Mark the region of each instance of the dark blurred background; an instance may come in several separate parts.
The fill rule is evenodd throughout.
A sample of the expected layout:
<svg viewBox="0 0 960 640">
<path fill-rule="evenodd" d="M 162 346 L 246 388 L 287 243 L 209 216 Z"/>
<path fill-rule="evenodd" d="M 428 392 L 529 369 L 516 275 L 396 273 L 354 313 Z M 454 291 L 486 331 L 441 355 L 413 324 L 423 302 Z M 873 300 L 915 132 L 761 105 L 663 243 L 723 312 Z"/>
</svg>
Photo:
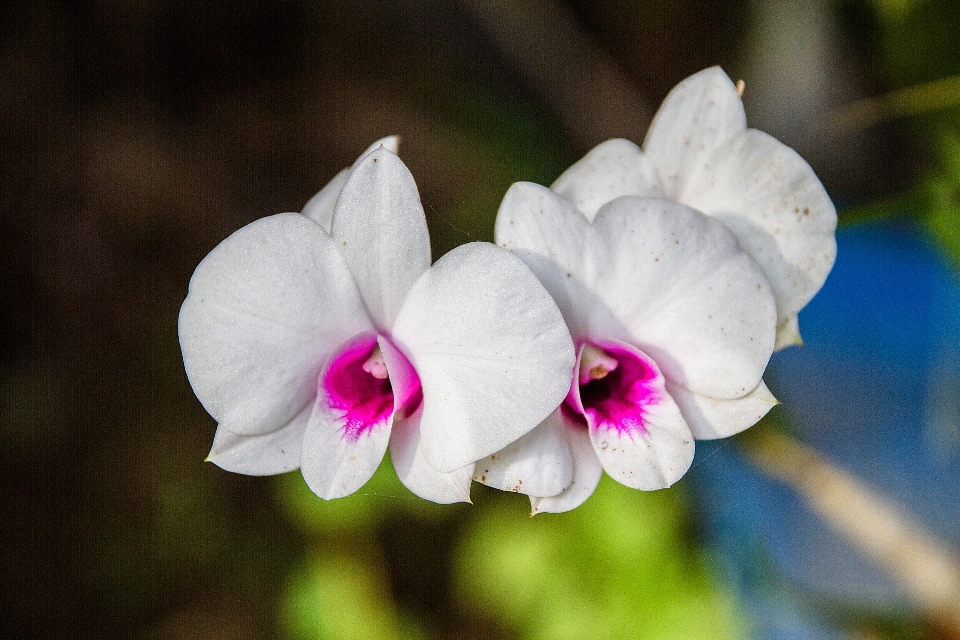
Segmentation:
<svg viewBox="0 0 960 640">
<path fill-rule="evenodd" d="M 379 136 L 402 135 L 401 156 L 416 177 L 430 225 L 435 258 L 465 241 L 490 240 L 499 199 L 513 181 L 549 182 L 596 143 L 615 135 L 641 142 L 651 115 L 672 86 L 702 68 L 720 63 L 733 79 L 744 78 L 748 122 L 793 146 L 809 160 L 849 221 L 912 213 L 943 256 L 956 240 L 958 118 L 952 104 L 873 108 L 862 99 L 960 73 L 960 8 L 946 0 L 702 1 L 555 0 L 227 1 L 110 0 L 70 2 L 8 0 L 0 8 L 0 258 L 3 268 L 0 326 L 0 638 L 453 638 L 580 637 L 572 612 L 585 597 L 612 604 L 626 617 L 598 637 L 742 637 L 749 632 L 735 587 L 723 582 L 686 482 L 669 491 L 643 495 L 606 482 L 582 515 L 528 518 L 525 499 L 474 487 L 474 506 L 424 506 L 397 483 L 388 464 L 359 496 L 327 504 L 308 493 L 296 472 L 277 479 L 240 477 L 203 462 L 215 430 L 184 376 L 176 333 L 177 315 L 195 265 L 224 237 L 260 216 L 300 209 L 310 196 Z M 911 624 L 868 634 L 853 620 L 844 638 L 944 637 L 910 613 Z M 605 555 L 620 540 L 636 544 L 624 548 L 636 576 Z M 529 581 L 503 575 L 498 567 L 529 565 Z M 596 591 L 555 591 L 560 584 L 595 585 Z M 561 580 L 544 573 L 552 560 L 566 568 Z M 627 518 L 599 534 L 600 521 Z M 582 553 L 583 566 L 561 564 Z"/>
</svg>

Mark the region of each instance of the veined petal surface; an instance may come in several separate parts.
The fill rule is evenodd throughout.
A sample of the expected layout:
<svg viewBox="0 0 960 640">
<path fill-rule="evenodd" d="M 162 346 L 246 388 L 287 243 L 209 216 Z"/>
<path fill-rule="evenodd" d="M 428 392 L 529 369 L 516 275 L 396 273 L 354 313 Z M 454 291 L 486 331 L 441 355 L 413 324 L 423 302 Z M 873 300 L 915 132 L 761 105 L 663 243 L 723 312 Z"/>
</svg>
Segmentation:
<svg viewBox="0 0 960 640">
<path fill-rule="evenodd" d="M 560 421 L 558 408 L 534 429 L 498 452 L 477 461 L 474 476 L 475 480 L 493 488 L 535 496 L 553 496 L 561 493 L 569 486 L 573 478 L 573 459 L 563 426 Z"/>
<path fill-rule="evenodd" d="M 397 156 L 385 148 L 378 148 L 363 158 L 353 170 L 341 192 L 334 211 L 331 234 L 355 278 L 364 302 L 375 325 L 382 332 L 388 332 L 411 286 L 429 268 L 431 258 L 428 232 L 424 213 L 413 177 Z"/>
<path fill-rule="evenodd" d="M 398 152 L 399 136 L 389 136 L 376 141 L 361 154 L 355 162 L 352 167 L 343 169 L 324 187 L 306 203 L 301 213 L 318 223 L 329 233 L 331 229 L 332 217 L 336 202 L 352 168 L 356 166 L 365 156 L 382 146 L 394 153 Z"/>
<path fill-rule="evenodd" d="M 300 452 L 304 432 L 312 410 L 312 404 L 308 404 L 287 424 L 274 431 L 259 435 L 239 435 L 232 432 L 223 424 L 219 425 L 207 460 L 225 470 L 246 475 L 273 475 L 283 473 L 297 469 L 300 464 Z"/>
<path fill-rule="evenodd" d="M 371 328 L 352 276 L 329 236 L 315 223 L 296 213 L 274 215 L 251 223 L 224 240 L 197 266 L 179 316 L 179 334 L 186 372 L 197 397 L 211 415 L 231 432 L 241 435 L 265 434 L 282 427 L 314 399 L 318 375 L 329 357 L 351 335 Z"/>
<path fill-rule="evenodd" d="M 660 197 L 664 196 L 655 167 L 638 146 L 624 139 L 611 139 L 596 146 L 581 159 L 570 167 L 551 185 L 551 189 L 571 201 L 591 222 L 602 205 L 618 197 L 626 195 Z"/>
<path fill-rule="evenodd" d="M 688 77 L 671 90 L 655 115 L 642 146 L 644 151 L 657 169 L 664 192 L 669 199 L 681 201 L 691 174 L 702 165 L 721 144 L 746 128 L 746 120 L 742 102 L 732 81 L 719 67 L 711 67 Z"/>
<path fill-rule="evenodd" d="M 569 386 L 574 361 L 573 342 L 554 301 L 526 266 L 517 257 L 490 243 L 471 243 L 454 249 L 434 264 L 412 287 L 393 327 L 392 342 L 408 356 L 422 383 L 424 406 L 420 428 L 423 453 L 428 463 L 439 471 L 450 472 L 496 452 L 531 430 L 559 405 Z"/>
<path fill-rule="evenodd" d="M 736 434 L 754 425 L 768 413 L 770 409 L 779 403 L 762 380 L 754 390 L 742 397 L 734 399 L 717 399 L 697 394 L 667 380 L 667 390 L 677 403 L 694 437 L 699 440 L 723 438 Z"/>
</svg>

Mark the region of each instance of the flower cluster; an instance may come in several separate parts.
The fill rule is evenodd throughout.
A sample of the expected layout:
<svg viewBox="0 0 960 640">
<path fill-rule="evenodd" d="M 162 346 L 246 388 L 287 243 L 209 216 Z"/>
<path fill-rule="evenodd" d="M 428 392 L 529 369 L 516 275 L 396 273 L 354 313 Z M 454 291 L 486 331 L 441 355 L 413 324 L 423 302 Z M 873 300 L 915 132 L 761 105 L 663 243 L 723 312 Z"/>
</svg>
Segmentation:
<svg viewBox="0 0 960 640">
<path fill-rule="evenodd" d="M 349 495 L 369 480 L 388 447 L 399 478 L 413 493 L 438 503 L 468 501 L 471 481 L 530 495 L 534 512 L 565 512 L 591 495 L 604 471 L 626 486 L 647 490 L 671 486 L 692 462 L 695 439 L 725 437 L 755 424 L 776 402 L 761 379 L 773 349 L 800 342 L 796 314 L 820 288 L 835 258 L 836 211 L 812 170 L 795 152 L 765 134 L 746 128 L 742 102 L 731 80 L 717 67 L 690 76 L 669 94 L 652 124 L 642 148 L 624 140 L 605 141 L 561 175 L 551 188 L 518 182 L 505 195 L 495 226 L 496 245 L 470 242 L 431 264 L 426 221 L 413 178 L 396 154 L 397 138 L 381 139 L 309 201 L 303 212 L 268 216 L 241 229 L 218 245 L 197 267 L 180 314 L 179 331 L 185 367 L 195 393 L 219 425 L 208 460 L 230 471 L 260 476 L 300 469 L 309 487 L 323 499 Z"/>
</svg>

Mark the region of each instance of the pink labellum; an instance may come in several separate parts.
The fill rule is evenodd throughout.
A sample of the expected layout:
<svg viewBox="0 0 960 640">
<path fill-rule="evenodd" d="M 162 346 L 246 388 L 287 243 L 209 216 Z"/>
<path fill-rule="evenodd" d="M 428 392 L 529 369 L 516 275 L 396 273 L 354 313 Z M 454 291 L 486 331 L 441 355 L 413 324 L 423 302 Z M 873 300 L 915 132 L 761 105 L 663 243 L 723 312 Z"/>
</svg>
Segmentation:
<svg viewBox="0 0 960 640">
<path fill-rule="evenodd" d="M 415 369 L 403 353 L 390 341 L 381 335 L 378 339 L 379 350 L 375 350 L 375 355 L 384 365 L 389 374 L 389 378 L 393 387 L 395 398 L 395 410 L 399 412 L 399 418 L 406 419 L 413 415 L 421 405 L 423 401 L 423 393 L 420 379 Z"/>
<path fill-rule="evenodd" d="M 353 339 L 334 357 L 329 368 L 319 381 L 318 391 L 325 396 L 329 407 L 341 412 L 344 422 L 342 438 L 353 444 L 365 433 L 382 424 L 389 423 L 394 413 L 394 391 L 384 358 L 376 335 L 366 334 Z M 408 405 L 416 401 L 419 390 L 419 380 L 409 363 L 405 362 L 407 369 L 404 373 L 404 414 L 409 409 Z"/>
<path fill-rule="evenodd" d="M 633 437 L 648 434 L 646 414 L 649 408 L 661 401 L 664 387 L 662 376 L 653 360 L 641 352 L 628 346 L 611 343 L 599 344 L 583 343 L 578 350 L 577 375 L 564 403 L 564 414 L 569 417 L 577 413 L 581 422 L 585 420 L 592 430 L 615 430 L 619 436 Z"/>
</svg>

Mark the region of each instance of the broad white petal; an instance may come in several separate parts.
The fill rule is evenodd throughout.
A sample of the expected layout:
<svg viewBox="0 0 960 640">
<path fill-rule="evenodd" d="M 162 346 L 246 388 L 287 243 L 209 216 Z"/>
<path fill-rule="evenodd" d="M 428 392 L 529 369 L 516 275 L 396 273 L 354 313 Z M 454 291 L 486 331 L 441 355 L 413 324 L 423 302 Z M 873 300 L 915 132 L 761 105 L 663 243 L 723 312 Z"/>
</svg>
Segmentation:
<svg viewBox="0 0 960 640">
<path fill-rule="evenodd" d="M 625 195 L 663 197 L 663 191 L 653 165 L 641 149 L 632 142 L 622 139 L 611 139 L 596 146 L 581 159 L 570 167 L 551 185 L 551 189 L 569 200 L 591 221 L 601 206 L 617 197 Z"/>
<path fill-rule="evenodd" d="M 572 335 L 579 337 L 588 334 L 588 310 L 596 296 L 588 288 L 589 268 L 587 262 L 587 246 L 590 223 L 572 202 L 543 186 L 521 181 L 511 186 L 501 203 L 495 225 L 495 237 L 497 243 L 521 259 L 533 272 L 557 303 Z"/>
<path fill-rule="evenodd" d="M 535 496 L 552 496 L 562 493 L 570 484 L 573 477 L 573 461 L 569 443 L 563 431 L 559 407 L 534 429 L 498 452 L 477 461 L 473 479 L 493 488 Z"/>
<path fill-rule="evenodd" d="M 712 398 L 694 393 L 668 380 L 666 389 L 677 403 L 695 439 L 701 440 L 728 437 L 751 427 L 767 414 L 771 408 L 779 403 L 762 381 L 748 394 L 740 398 L 725 400 Z"/>
<path fill-rule="evenodd" d="M 318 225 L 296 213 L 274 215 L 251 223 L 224 240 L 197 266 L 179 316 L 179 334 L 186 372 L 197 397 L 212 416 L 234 434 L 249 435 L 270 433 L 288 422 L 315 397 L 318 374 L 333 351 L 351 335 L 371 328 L 352 276 L 329 236 Z"/>
<path fill-rule="evenodd" d="M 746 120 L 742 102 L 732 81 L 719 67 L 711 67 L 689 77 L 676 86 L 667 96 L 653 119 L 642 147 L 657 169 L 662 186 L 668 198 L 681 201 L 691 174 L 706 161 L 716 148 L 732 136 L 746 128 Z"/>
<path fill-rule="evenodd" d="M 592 267 L 589 284 L 603 302 L 590 307 L 592 339 L 616 339 L 634 345 L 653 358 L 666 377 L 696 392 L 716 398 L 737 398 L 756 388 L 774 347 L 776 324 L 776 308 L 771 288 L 758 264 L 740 248 L 736 238 L 725 225 L 683 205 L 660 199 L 623 197 L 603 207 L 591 227 L 588 242 Z M 612 315 L 618 323 L 607 321 Z"/>
<path fill-rule="evenodd" d="M 287 424 L 273 432 L 260 435 L 240 435 L 232 432 L 223 424 L 219 425 L 209 454 L 206 459 L 227 471 L 256 476 L 280 474 L 297 469 L 300 464 L 300 453 L 304 431 L 312 410 L 312 404 L 308 404 Z"/>
<path fill-rule="evenodd" d="M 344 256 L 360 290 L 364 302 L 376 326 L 384 333 L 391 326 L 411 286 L 430 266 L 430 248 L 425 216 L 414 179 L 407 168 L 397 156 L 385 148 L 379 148 L 366 156 L 353 170 L 342 190 L 335 209 L 332 224 L 332 237 Z"/>
<path fill-rule="evenodd" d="M 410 491 L 422 498 L 441 504 L 447 504 L 459 502 L 470 502 L 470 491 L 474 465 L 470 464 L 450 472 L 442 472 L 435 469 L 425 460 L 421 447 L 420 426 L 422 406 L 408 419 L 396 419 L 390 439 L 390 454 L 392 463 L 399 479 Z"/>
<path fill-rule="evenodd" d="M 322 189 L 307 202 L 302 210 L 302 214 L 312 219 L 319 224 L 329 233 L 331 229 L 331 224 L 335 205 L 343 186 L 350 174 L 351 167 L 342 170 Z M 354 163 L 353 168 L 367 155 L 382 146 L 394 153 L 398 152 L 399 136 L 389 136 L 376 141 L 362 153 Z"/>
<path fill-rule="evenodd" d="M 343 412 L 327 406 L 322 394 L 318 394 L 303 439 L 300 465 L 304 479 L 311 490 L 321 498 L 330 499 L 351 495 L 369 480 L 381 462 L 389 442 L 393 414 L 370 428 L 364 430 L 354 439 L 346 429 L 346 419 Z"/>
<path fill-rule="evenodd" d="M 391 336 L 395 345 L 404 352 L 420 376 L 425 408 L 421 424 L 421 445 L 426 460 L 439 471 L 452 471 L 494 453 L 532 429 L 560 404 L 569 387 L 574 361 L 572 340 L 554 301 L 528 268 L 517 257 L 490 243 L 468 243 L 446 254 L 415 283 L 399 313 Z"/>
<path fill-rule="evenodd" d="M 837 216 L 834 205 L 811 168 L 796 152 L 765 133 L 747 129 L 716 149 L 705 166 L 692 175 L 682 202 L 725 222 L 736 235 L 741 245 L 763 268 L 776 296 L 780 322 L 784 322 L 803 308 L 822 286 L 835 261 Z"/>
<path fill-rule="evenodd" d="M 532 516 L 541 513 L 560 513 L 569 511 L 579 506 L 589 498 L 597 487 L 603 471 L 600 461 L 593 449 L 586 425 L 576 424 L 561 417 L 564 435 L 567 440 L 573 462 L 572 480 L 565 490 L 556 496 L 542 497 L 531 496 Z"/>
<path fill-rule="evenodd" d="M 777 330 L 777 336 L 775 350 L 779 350 L 791 346 L 803 346 L 803 341 L 799 329 L 798 317 L 794 315 L 781 322 Z"/>
</svg>

